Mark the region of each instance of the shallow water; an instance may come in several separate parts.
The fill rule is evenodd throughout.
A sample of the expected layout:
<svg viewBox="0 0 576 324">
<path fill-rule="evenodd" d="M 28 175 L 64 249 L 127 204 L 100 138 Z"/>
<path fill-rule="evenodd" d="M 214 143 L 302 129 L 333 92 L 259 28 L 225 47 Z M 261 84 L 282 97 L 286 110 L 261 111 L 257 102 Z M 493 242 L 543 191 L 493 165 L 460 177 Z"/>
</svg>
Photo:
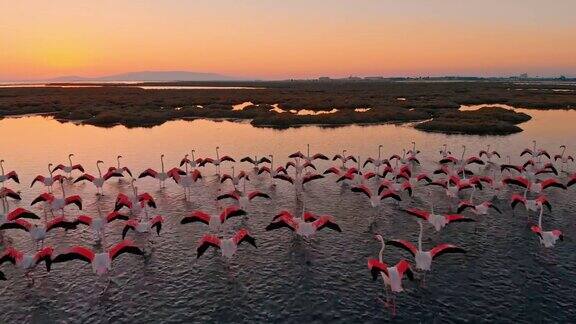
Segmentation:
<svg viewBox="0 0 576 324">
<path fill-rule="evenodd" d="M 378 299 L 383 293 L 381 281 L 372 281 L 366 266 L 367 257 L 377 257 L 380 247 L 373 234 L 416 241 L 419 229 L 415 219 L 399 209 L 406 207 L 429 208 L 429 191 L 438 211 L 447 212 L 452 209 L 439 189 L 417 188 L 413 199 L 406 199 L 398 205 L 387 201 L 377 209 L 370 208 L 365 197 L 335 183 L 335 175 L 308 185 L 298 203 L 293 187 L 280 183 L 272 191 L 268 177 L 254 177 L 249 185 L 271 194 L 272 200 L 255 201 L 248 207 L 249 217 L 229 220 L 220 232 L 227 237 L 242 226 L 248 228 L 256 239 L 258 249 L 243 244 L 231 262 L 211 251 L 196 260 L 195 244 L 208 229 L 204 224 L 179 225 L 179 220 L 191 210 L 200 209 L 213 213 L 232 202 L 214 202 L 217 194 L 231 189 L 231 184 L 219 185 L 214 176 L 214 167 L 201 168 L 205 179 L 194 188 L 192 202 L 184 201 L 181 189 L 171 181 L 163 191 L 153 179 L 137 180 L 141 191 L 149 191 L 156 199 L 159 213 L 167 218 L 161 237 L 128 234 L 153 254 L 148 262 L 129 254 L 115 260 L 111 274 L 116 283 L 101 297 L 106 280 L 95 276 L 90 266 L 79 262 L 56 264 L 48 275 L 42 267 L 35 270 L 36 284 L 29 289 L 22 272 L 4 264 L 3 269 L 10 281 L 0 282 L 0 322 L 272 322 L 378 322 L 391 318 Z M 0 120 L 0 158 L 6 160 L 5 169 L 19 172 L 21 185 L 9 184 L 11 188 L 21 190 L 23 200 L 18 206 L 26 207 L 44 189 L 39 186 L 30 189 L 29 184 L 36 174 L 46 174 L 47 163 L 65 163 L 67 153 L 75 153 L 74 163 L 82 163 L 89 173 L 96 173 L 95 160 L 104 160 L 107 166 L 115 164 L 117 153 L 124 156 L 123 162 L 136 174 L 149 167 L 160 168 L 159 155 L 164 152 L 167 169 L 177 164 L 185 153 L 195 148 L 197 156 L 214 156 L 214 147 L 219 144 L 221 155 L 230 155 L 239 160 L 242 156 L 274 153 L 276 165 L 286 162 L 286 156 L 311 144 L 312 153 L 321 152 L 331 156 L 345 149 L 364 158 L 377 155 L 377 144 L 383 144 L 385 157 L 409 147 L 414 139 L 422 152 L 423 170 L 432 170 L 443 142 L 459 156 L 462 143 L 474 154 L 488 145 L 519 162 L 518 153 L 536 139 L 539 145 L 554 153 L 576 135 L 571 124 L 576 118 L 575 111 L 529 111 L 534 118 L 521 126 L 525 132 L 508 136 L 478 136 L 431 134 L 400 125 L 349 126 L 338 128 L 304 127 L 285 130 L 254 128 L 248 123 L 200 120 L 168 122 L 158 127 L 129 129 L 119 126 L 108 129 L 70 123 L 62 124 L 50 118 L 32 117 Z M 567 238 L 553 249 L 543 249 L 527 225 L 525 212 L 519 209 L 513 214 L 505 201 L 497 203 L 504 213 L 480 217 L 477 223 L 453 224 L 437 234 L 426 226 L 424 246 L 429 248 L 443 242 L 457 244 L 469 252 L 465 255 L 446 255 L 435 261 L 425 287 L 405 281 L 406 292 L 397 296 L 397 321 L 454 322 L 470 321 L 527 322 L 568 322 L 576 317 L 576 259 L 573 255 L 575 229 L 573 189 L 563 192 L 553 189 L 548 193 L 554 210 L 545 214 L 544 227 L 561 229 Z M 303 200 L 308 211 L 334 216 L 344 232 L 321 231 L 311 240 L 297 239 L 286 230 L 267 232 L 263 229 L 279 210 L 299 210 Z M 129 191 L 128 183 L 114 180 L 104 186 L 106 195 L 98 201 L 91 183 L 67 185 L 67 194 L 82 194 L 85 206 L 83 213 L 96 216 L 97 204 L 106 212 L 111 210 L 116 193 Z M 61 248 L 73 244 L 92 245 L 92 233 L 83 227 L 63 235 L 60 231 L 50 233 L 46 243 Z M 7 235 L 17 248 L 32 252 L 34 247 L 27 236 L 12 229 Z M 107 229 L 106 246 L 121 240 L 122 223 L 115 223 Z M 409 255 L 393 247 L 387 247 L 384 259 L 392 264 Z M 322 161 L 317 167 L 321 172 L 332 163 Z M 72 216 L 81 212 L 69 207 L 66 214 Z M 490 198 L 490 192 L 478 193 L 476 197 Z M 238 169 L 252 170 L 249 165 L 242 164 Z"/>
</svg>

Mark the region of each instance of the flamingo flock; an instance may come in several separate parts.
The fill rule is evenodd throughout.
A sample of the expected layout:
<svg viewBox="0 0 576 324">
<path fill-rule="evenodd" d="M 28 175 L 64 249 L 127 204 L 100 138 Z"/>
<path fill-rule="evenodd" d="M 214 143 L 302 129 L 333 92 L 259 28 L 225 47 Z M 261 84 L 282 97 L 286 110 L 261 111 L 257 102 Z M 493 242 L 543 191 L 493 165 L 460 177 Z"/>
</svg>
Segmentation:
<svg viewBox="0 0 576 324">
<path fill-rule="evenodd" d="M 302 201 L 302 209 L 272 211 L 266 231 L 286 230 L 302 240 L 313 240 L 317 232 L 346 233 L 335 217 L 306 210 L 302 192 L 318 190 L 319 184 L 308 188 L 307 184 L 324 179 L 321 184 L 339 186 L 351 195 L 362 194 L 377 214 L 385 204 L 401 210 L 407 219 L 415 219 L 419 227 L 417 244 L 405 238 L 389 238 L 373 233 L 381 248 L 377 258 L 369 258 L 367 265 L 374 279 L 382 278 L 387 306 L 396 314 L 395 295 L 404 291 L 403 279 L 418 280 L 423 284 L 425 276 L 441 255 L 463 255 L 468 251 L 444 238 L 444 242 L 424 250 L 425 228 L 432 228 L 434 236 L 444 236 L 444 228 L 465 226 L 450 224 L 481 222 L 481 217 L 494 212 L 503 218 L 508 217 L 501 207 L 507 205 L 515 213 L 518 206 L 523 205 L 529 231 L 543 248 L 552 248 L 564 239 L 562 229 L 546 229 L 545 211 L 551 211 L 552 204 L 548 197 L 558 190 L 569 190 L 576 182 L 576 174 L 570 175 L 570 165 L 575 160 L 566 151 L 566 145 L 560 146 L 560 152 L 553 157 L 535 142 L 520 153 L 518 159 L 525 159 L 519 165 L 512 164 L 509 155 L 503 162 L 500 153 L 488 146 L 476 155 L 467 154 L 466 146 L 462 146 L 459 156 L 453 154 L 456 150 L 443 145 L 432 168 L 426 171 L 422 165 L 422 153 L 413 141 L 411 147 L 385 159 L 382 145 L 378 145 L 375 156 L 364 159 L 342 150 L 331 158 L 321 153 L 311 154 L 309 144 L 305 154 L 299 151 L 289 155 L 287 164 L 274 167 L 274 155 L 249 155 L 237 161 L 228 155 L 220 155 L 220 147 L 216 147 L 216 158 L 200 158 L 194 149 L 182 158 L 179 165 L 167 170 L 164 154 L 160 155 L 160 171 L 149 168 L 133 177 L 129 168 L 121 165 L 121 155 L 117 156 L 116 163 L 103 172 L 101 167 L 105 162 L 99 159 L 95 164 L 97 176 L 86 173 L 82 165 L 72 163 L 73 154 L 68 154 L 68 165 L 48 166 L 48 174 L 35 176 L 29 187 L 41 182 L 46 191 L 31 201 L 30 206 L 43 210 L 44 216 L 22 207 L 11 208 L 12 204 L 22 204 L 19 192 L 8 187 L 21 183 L 17 171 L 4 171 L 5 160 L 0 160 L 0 198 L 2 202 L 0 213 L 0 242 L 4 243 L 5 232 L 25 231 L 36 244 L 36 251 L 26 252 L 6 244 L 0 255 L 0 264 L 9 263 L 23 270 L 33 283 L 32 271 L 43 261 L 48 271 L 62 263 L 79 260 L 90 264 L 97 275 L 107 275 L 120 255 L 146 256 L 146 247 L 135 244 L 129 237 L 140 235 L 161 236 L 165 222 L 170 216 L 156 213 L 157 204 L 151 193 L 139 192 L 138 185 L 142 178 L 150 177 L 159 182 L 159 190 L 164 190 L 171 179 L 184 190 L 184 200 L 194 200 L 191 188 L 202 185 L 209 172 L 206 165 L 213 164 L 219 190 L 213 201 L 233 202 L 217 211 L 191 210 L 178 223 L 182 225 L 197 223 L 206 224 L 193 228 L 205 231 L 196 247 L 196 257 L 200 259 L 211 246 L 228 260 L 244 249 L 243 242 L 257 248 L 256 237 L 243 225 L 233 233 L 226 232 L 225 223 L 250 217 L 249 206 L 254 198 L 265 199 L 274 207 L 273 191 L 279 180 L 294 189 L 297 201 Z M 105 238 L 105 230 L 113 223 L 122 223 L 122 240 L 105 250 L 100 243 L 91 248 L 80 245 L 64 247 L 43 246 L 47 235 L 61 235 L 78 229 L 79 225 L 89 227 L 97 244 Z M 83 200 L 79 195 L 66 196 L 66 188 L 83 181 L 91 182 L 97 191 L 98 216 L 82 214 Z M 119 193 L 103 217 L 99 203 L 108 181 L 113 178 L 129 178 L 129 190 Z M 383 256 L 386 246 L 397 247 L 409 257 L 395 262 Z M 492 200 L 476 201 L 474 195 L 482 190 L 493 194 Z M 434 202 L 443 196 L 449 207 L 440 211 Z M 262 187 L 251 190 L 246 188 L 255 178 Z M 225 161 L 230 164 L 231 173 L 222 173 L 221 167 Z M 319 163 L 336 163 L 319 172 Z M 9 280 L 4 273 L 0 270 L 0 280 Z M 61 193 L 55 193 L 55 184 L 60 186 Z M 82 173 L 74 180 L 74 170 Z M 231 184 L 231 191 L 223 190 Z"/>
</svg>

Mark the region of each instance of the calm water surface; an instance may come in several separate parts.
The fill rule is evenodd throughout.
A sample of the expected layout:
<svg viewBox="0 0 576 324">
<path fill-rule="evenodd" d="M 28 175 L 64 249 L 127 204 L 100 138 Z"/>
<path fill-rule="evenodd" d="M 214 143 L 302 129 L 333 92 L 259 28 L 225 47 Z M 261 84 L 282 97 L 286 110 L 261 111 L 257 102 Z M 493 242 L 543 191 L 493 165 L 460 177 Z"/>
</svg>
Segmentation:
<svg viewBox="0 0 576 324">
<path fill-rule="evenodd" d="M 366 258 L 377 257 L 380 246 L 372 234 L 417 241 L 418 229 L 415 219 L 399 210 L 408 206 L 429 208 L 428 191 L 442 212 L 454 209 L 438 189 L 416 188 L 414 199 L 406 199 L 399 205 L 387 202 L 377 209 L 371 209 L 364 197 L 336 184 L 333 175 L 311 184 L 297 201 L 294 189 L 284 183 L 271 190 L 269 178 L 255 176 L 249 185 L 271 194 L 272 201 L 256 201 L 248 207 L 249 216 L 227 222 L 221 231 L 226 237 L 241 227 L 249 228 L 259 248 L 243 245 L 231 261 L 224 261 L 219 254 L 210 251 L 196 260 L 195 245 L 208 228 L 204 224 L 179 225 L 180 218 L 196 208 L 215 213 L 230 202 L 215 202 L 216 194 L 232 189 L 230 184 L 220 185 L 216 180 L 212 166 L 201 169 L 206 178 L 193 189 L 193 199 L 186 203 L 180 188 L 172 182 L 161 192 L 155 179 L 138 180 L 139 187 L 151 193 L 157 199 L 157 213 L 167 217 L 161 237 L 128 234 L 151 253 L 150 261 L 129 255 L 118 258 L 111 273 L 115 281 L 101 297 L 107 279 L 95 277 L 90 266 L 80 262 L 54 265 L 48 276 L 42 267 L 35 270 L 36 284 L 30 289 L 20 271 L 8 266 L 2 267 L 10 281 L 0 282 L 0 322 L 188 322 L 380 322 L 391 318 L 378 299 L 383 293 L 381 281 L 373 282 L 366 267 Z M 383 144 L 385 156 L 400 152 L 414 140 L 422 152 L 423 170 L 432 170 L 442 143 L 458 154 L 465 143 L 469 152 L 475 154 L 488 144 L 519 162 L 518 153 L 536 139 L 540 145 L 555 153 L 561 144 L 569 145 L 569 153 L 573 154 L 575 111 L 530 111 L 533 120 L 521 125 L 525 132 L 499 137 L 432 134 L 421 132 L 405 125 L 351 126 L 339 128 L 304 127 L 279 131 L 253 127 L 247 123 L 219 122 L 202 120 L 169 122 L 159 127 L 130 129 L 120 126 L 107 129 L 59 122 L 49 118 L 33 117 L 0 120 L 0 158 L 6 159 L 5 168 L 19 172 L 21 184 L 9 186 L 22 192 L 23 199 L 19 206 L 28 208 L 32 199 L 44 190 L 40 186 L 30 189 L 29 184 L 36 174 L 46 174 L 47 163 L 64 163 L 68 153 L 75 153 L 75 162 L 82 163 L 89 173 L 96 173 L 95 161 L 100 159 L 114 166 L 116 155 L 123 154 L 125 163 L 136 174 L 149 167 L 160 168 L 159 154 L 164 153 L 167 169 L 176 165 L 185 153 L 195 148 L 197 156 L 214 156 L 214 146 L 219 145 L 222 153 L 238 159 L 247 155 L 275 154 L 276 165 L 286 162 L 286 156 L 311 144 L 312 151 L 332 155 L 344 149 L 361 157 L 376 156 L 378 144 Z M 533 322 L 537 321 L 568 322 L 576 318 L 576 275 L 574 203 L 574 188 L 563 193 L 554 189 L 549 194 L 554 210 L 544 216 L 544 228 L 560 228 L 567 238 L 553 249 L 543 249 L 527 226 L 525 211 L 512 212 L 505 201 L 497 203 L 504 213 L 479 218 L 478 223 L 454 224 L 435 234 L 427 227 L 424 244 L 428 248 L 443 242 L 457 244 L 469 252 L 465 255 L 444 256 L 436 261 L 424 287 L 406 281 L 406 292 L 397 296 L 398 314 L 394 321 L 450 322 L 479 321 Z M 334 216 L 344 232 L 323 231 L 310 240 L 297 239 L 287 230 L 267 232 L 263 229 L 278 211 L 300 209 L 303 200 L 310 211 Z M 108 212 L 117 193 L 129 191 L 128 183 L 114 180 L 105 185 L 106 196 L 97 201 L 92 183 L 67 185 L 68 192 L 83 195 L 86 214 L 96 215 L 97 206 Z M 60 248 L 73 244 L 92 245 L 91 230 L 82 228 L 63 235 L 59 232 L 51 233 L 45 243 Z M 28 251 L 35 249 L 27 235 L 11 230 L 7 235 L 16 247 Z M 108 246 L 120 240 L 122 224 L 116 223 L 108 228 L 105 241 Z M 389 264 L 410 256 L 396 248 L 388 246 L 384 257 Z M 322 161 L 317 167 L 322 172 L 330 163 Z M 66 213 L 72 216 L 80 213 L 71 207 Z M 251 170 L 248 164 L 236 168 Z M 491 197 L 488 191 L 477 196 Z"/>
</svg>

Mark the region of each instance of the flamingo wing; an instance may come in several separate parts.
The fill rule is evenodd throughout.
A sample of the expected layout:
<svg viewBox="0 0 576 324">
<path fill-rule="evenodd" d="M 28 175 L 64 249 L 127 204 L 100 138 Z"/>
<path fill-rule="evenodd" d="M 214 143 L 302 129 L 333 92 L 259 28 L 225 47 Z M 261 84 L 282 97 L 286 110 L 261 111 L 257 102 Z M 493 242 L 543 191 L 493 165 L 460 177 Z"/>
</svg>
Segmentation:
<svg viewBox="0 0 576 324">
<path fill-rule="evenodd" d="M 329 160 L 329 158 L 323 154 L 321 153 L 317 153 L 312 156 L 312 160 L 320 159 L 321 160 Z"/>
<path fill-rule="evenodd" d="M 400 260 L 396 265 L 396 269 L 402 278 L 405 273 L 409 279 L 410 280 L 414 280 L 414 275 L 409 262 L 405 260 Z"/>
<path fill-rule="evenodd" d="M 135 230 L 135 228 L 139 225 L 139 221 L 136 219 L 132 219 L 125 222 L 125 225 L 122 232 L 122 239 L 125 239 L 125 237 L 127 234 L 129 230 Z"/>
<path fill-rule="evenodd" d="M 554 187 L 563 189 L 567 189 L 567 187 L 566 186 L 555 179 L 551 178 L 550 178 L 540 182 L 542 186 L 542 189 L 545 189 L 550 187 Z"/>
<path fill-rule="evenodd" d="M 402 201 L 401 197 L 395 192 L 391 190 L 387 190 L 381 194 L 381 199 L 391 198 L 397 201 Z M 411 196 L 411 191 L 410 194 Z"/>
<path fill-rule="evenodd" d="M 261 191 L 254 191 L 250 193 L 249 192 L 248 197 L 250 201 L 255 198 L 258 197 L 269 199 L 271 199 L 271 198 L 268 194 L 260 192 Z"/>
<path fill-rule="evenodd" d="M 524 188 L 528 188 L 530 186 L 530 182 L 528 179 L 521 177 L 516 177 L 514 178 L 506 178 L 502 180 L 504 184 L 510 185 L 510 184 L 519 186 Z"/>
<path fill-rule="evenodd" d="M 268 225 L 265 229 L 268 231 L 286 227 L 293 231 L 297 229 L 298 225 L 294 220 L 293 218 L 289 217 L 286 215 L 282 215 Z"/>
<path fill-rule="evenodd" d="M 9 262 L 13 264 L 11 265 L 15 265 L 19 259 L 23 258 L 23 254 L 14 248 L 12 247 L 7 247 L 3 252 L 1 256 L 0 257 L 0 265 L 5 264 L 3 263 Z"/>
<path fill-rule="evenodd" d="M 36 204 L 36 203 L 44 201 L 45 202 L 50 202 L 54 200 L 54 196 L 52 194 L 48 193 L 43 193 L 37 197 L 31 202 L 31 206 Z"/>
<path fill-rule="evenodd" d="M 362 185 L 358 186 L 353 186 L 351 189 L 352 192 L 356 192 L 365 194 L 369 199 L 372 197 L 372 193 L 370 189 L 366 186 L 365 185 Z"/>
<path fill-rule="evenodd" d="M 246 229 L 241 229 L 234 235 L 233 239 L 236 245 L 238 245 L 242 243 L 243 242 L 247 242 L 253 246 L 257 248 L 255 240 L 249 233 Z"/>
<path fill-rule="evenodd" d="M 273 177 L 273 178 L 278 179 L 289 182 L 289 183 L 293 184 L 294 182 L 294 180 L 289 176 L 285 174 L 278 174 Z"/>
<path fill-rule="evenodd" d="M 164 218 L 160 215 L 156 215 L 158 216 L 153 217 L 151 221 L 151 229 L 156 229 L 156 232 L 159 237 L 161 231 L 163 222 L 164 222 Z"/>
<path fill-rule="evenodd" d="M 21 218 L 34 219 L 39 219 L 41 218 L 37 215 L 23 208 L 20 207 L 15 209 L 7 214 L 6 219 L 8 221 L 13 221 Z"/>
<path fill-rule="evenodd" d="M 108 253 L 111 259 L 112 260 L 113 260 L 122 254 L 127 253 L 129 253 L 139 255 L 144 255 L 144 252 L 131 241 L 129 240 L 123 240 L 123 241 L 115 245 L 109 249 Z"/>
<path fill-rule="evenodd" d="M 258 174 L 263 174 L 261 173 L 268 172 L 270 175 L 271 171 L 270 168 L 266 166 L 262 166 L 258 171 Z"/>
<path fill-rule="evenodd" d="M 86 181 L 93 182 L 95 179 L 95 177 L 89 174 L 85 173 L 76 179 L 73 183 L 77 183 L 78 182 L 88 180 Z"/>
<path fill-rule="evenodd" d="M 39 175 L 35 177 L 32 182 L 30 186 L 30 187 L 34 187 L 32 186 L 37 182 L 39 182 L 44 183 L 46 178 L 44 176 L 40 175 Z"/>
<path fill-rule="evenodd" d="M 157 177 L 158 173 L 158 172 L 150 168 L 148 169 L 147 169 L 143 172 L 140 174 L 138 178 L 150 177 L 155 178 Z"/>
<path fill-rule="evenodd" d="M 80 196 L 78 195 L 73 195 L 75 196 L 66 197 L 65 200 L 65 204 L 68 205 L 73 204 L 77 206 L 81 211 L 82 209 L 82 200 Z"/>
<path fill-rule="evenodd" d="M 186 216 L 181 220 L 180 224 L 186 224 L 194 222 L 201 222 L 208 225 L 210 221 L 210 215 L 204 212 L 200 211 L 193 211 L 190 216 Z"/>
<path fill-rule="evenodd" d="M 459 222 L 475 222 L 475 220 L 471 218 L 468 218 L 458 214 L 448 214 L 443 216 L 445 217 L 445 218 L 448 223 Z"/>
<path fill-rule="evenodd" d="M 31 228 L 32 224 L 28 222 L 23 219 L 17 219 L 11 222 L 7 222 L 1 225 L 0 226 L 0 230 L 11 229 L 18 229 L 23 230 L 28 232 Z"/>
<path fill-rule="evenodd" d="M 332 217 L 328 216 L 322 216 L 312 223 L 314 227 L 315 227 L 317 231 L 321 230 L 325 227 L 338 232 L 342 232 L 341 227 L 340 229 L 339 225 L 334 222 L 333 223 Z"/>
<path fill-rule="evenodd" d="M 295 218 L 294 217 L 291 213 L 285 210 L 282 211 L 273 217 L 273 221 L 274 221 L 281 217 L 285 216 L 291 219 Z"/>
<path fill-rule="evenodd" d="M 332 173 L 336 175 L 340 175 L 340 170 L 338 168 L 334 167 L 331 167 L 327 169 L 323 172 L 323 174 L 327 174 Z"/>
<path fill-rule="evenodd" d="M 259 163 L 272 163 L 272 162 L 269 158 L 265 157 L 263 157 L 259 159 L 258 162 Z"/>
<path fill-rule="evenodd" d="M 232 157 L 228 156 L 224 156 L 220 158 L 220 162 L 228 161 L 231 162 L 236 162 Z"/>
<path fill-rule="evenodd" d="M 373 280 L 376 280 L 378 276 L 381 272 L 385 274 L 388 278 L 389 277 L 388 268 L 387 264 L 383 263 L 376 259 L 369 259 L 368 262 L 368 268 L 371 272 Z"/>
<path fill-rule="evenodd" d="M 106 222 L 108 223 L 112 222 L 116 220 L 123 220 L 127 221 L 129 219 L 128 215 L 123 214 L 118 212 L 119 211 L 113 211 L 108 214 L 106 218 Z"/>
<path fill-rule="evenodd" d="M 71 222 L 66 220 L 64 216 L 60 216 L 53 219 L 46 224 L 46 230 L 47 232 L 57 228 L 61 228 L 67 230 L 76 228 L 76 226 L 75 222 Z"/>
<path fill-rule="evenodd" d="M 551 212 L 552 208 L 552 207 L 549 201 L 545 196 L 542 195 L 536 198 L 536 202 L 542 205 L 547 207 Z"/>
<path fill-rule="evenodd" d="M 303 159 L 305 157 L 303 153 L 299 151 L 294 153 L 293 153 L 288 156 L 290 158 L 298 158 Z"/>
<path fill-rule="evenodd" d="M 431 255 L 433 259 L 447 253 L 466 253 L 466 250 L 463 249 L 451 244 L 441 244 L 434 247 L 434 248 L 430 250 Z"/>
<path fill-rule="evenodd" d="M 217 196 L 216 200 L 220 200 L 227 199 L 229 198 L 234 199 L 238 201 L 240 198 L 237 192 L 236 191 L 232 191 L 232 192 L 227 193 Z"/>
<path fill-rule="evenodd" d="M 485 163 L 485 162 L 477 157 L 471 157 L 466 160 L 466 164 L 473 164 L 484 165 Z"/>
<path fill-rule="evenodd" d="M 79 246 L 75 246 L 62 253 L 58 254 L 52 259 L 52 263 L 57 263 L 75 260 L 81 260 L 88 263 L 91 263 L 95 256 L 94 252 L 90 249 L 85 247 Z"/>
<path fill-rule="evenodd" d="M 474 209 L 475 209 L 475 205 L 471 203 L 472 202 L 465 200 L 467 201 L 460 201 L 458 204 L 458 206 L 457 213 L 461 213 L 464 211 L 469 208 Z"/>
<path fill-rule="evenodd" d="M 511 208 L 513 209 L 520 203 L 525 206 L 526 204 L 526 198 L 520 195 L 516 194 L 513 194 L 511 198 Z"/>
<path fill-rule="evenodd" d="M 72 170 L 79 170 L 81 172 L 85 172 L 84 168 L 81 166 L 83 165 L 77 164 L 72 166 Z"/>
<path fill-rule="evenodd" d="M 309 212 L 305 212 L 304 214 L 303 212 L 303 218 L 305 222 L 312 222 L 318 219 L 320 216 L 317 215 L 313 213 Z"/>
<path fill-rule="evenodd" d="M 236 206 L 228 206 L 230 207 L 225 208 L 220 215 L 220 219 L 221 223 L 232 217 L 240 216 L 248 214 L 243 210 Z"/>
<path fill-rule="evenodd" d="M 430 215 L 430 212 L 414 208 L 409 208 L 405 210 L 408 214 L 412 215 L 425 220 L 428 220 Z"/>
<path fill-rule="evenodd" d="M 205 253 L 204 252 L 211 246 L 220 249 L 221 239 L 214 235 L 205 234 L 200 240 L 197 247 L 197 258 L 198 258 Z"/>
<path fill-rule="evenodd" d="M 418 250 L 417 249 L 415 245 L 410 242 L 403 240 L 390 240 L 385 243 L 387 244 L 401 248 L 407 251 L 413 255 L 411 256 L 415 256 Z"/>
<path fill-rule="evenodd" d="M 241 159 L 240 162 L 248 162 L 255 165 L 258 163 L 255 160 L 250 157 L 245 157 Z"/>
</svg>

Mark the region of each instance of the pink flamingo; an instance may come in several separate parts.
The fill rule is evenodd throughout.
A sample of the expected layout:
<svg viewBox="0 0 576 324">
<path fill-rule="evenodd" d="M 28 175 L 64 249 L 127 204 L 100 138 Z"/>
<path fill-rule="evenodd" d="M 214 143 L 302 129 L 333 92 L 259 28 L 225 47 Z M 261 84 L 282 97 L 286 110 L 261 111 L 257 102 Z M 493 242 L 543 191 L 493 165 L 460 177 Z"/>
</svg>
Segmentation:
<svg viewBox="0 0 576 324">
<path fill-rule="evenodd" d="M 214 235 L 205 234 L 200 240 L 198 244 L 197 251 L 197 258 L 200 258 L 209 247 L 213 247 L 220 250 L 223 257 L 230 259 L 237 251 L 238 247 L 241 243 L 246 242 L 257 248 L 255 240 L 249 233 L 246 229 L 240 229 L 235 235 L 230 238 L 226 239 L 220 238 Z"/>
</svg>

